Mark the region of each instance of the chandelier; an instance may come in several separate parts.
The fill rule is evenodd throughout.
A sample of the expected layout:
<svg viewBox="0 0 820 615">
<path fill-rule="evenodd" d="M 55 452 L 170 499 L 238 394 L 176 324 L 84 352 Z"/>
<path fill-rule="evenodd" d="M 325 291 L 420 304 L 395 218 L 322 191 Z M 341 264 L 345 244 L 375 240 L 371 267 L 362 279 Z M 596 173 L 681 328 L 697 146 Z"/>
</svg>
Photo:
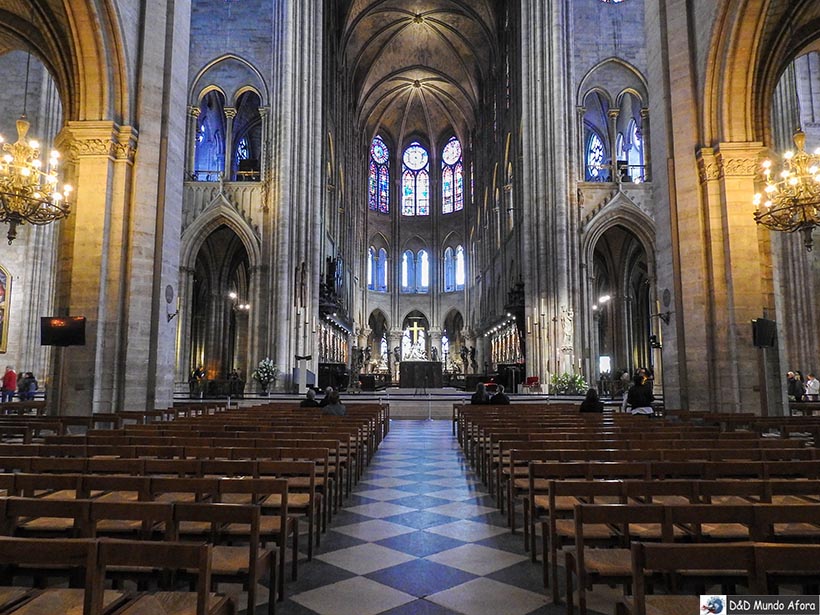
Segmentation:
<svg viewBox="0 0 820 615">
<path fill-rule="evenodd" d="M 3 154 L 0 158 L 0 221 L 9 224 L 7 238 L 10 246 L 17 235 L 17 227 L 23 224 L 44 225 L 66 217 L 70 209 L 68 201 L 72 188 L 67 184 L 59 188 L 58 166 L 59 154 L 56 150 L 52 151 L 45 168 L 40 157 L 40 146 L 36 140 L 26 140 L 30 126 L 26 114 L 31 61 L 31 53 L 29 49 L 27 56 L 22 114 L 16 122 L 18 138 L 15 143 L 3 143 L 4 139 L 0 136 Z"/>
<path fill-rule="evenodd" d="M 805 152 L 805 134 L 799 128 L 792 138 L 797 152 L 787 151 L 783 156 L 783 170 L 775 174 L 772 162 L 766 159 L 762 164 L 763 173 L 766 185 L 763 193 L 755 194 L 753 201 L 756 209 L 754 216 L 756 222 L 772 230 L 784 232 L 800 231 L 804 237 L 804 244 L 809 252 L 813 248 L 812 234 L 813 228 L 820 225 L 820 147 L 812 154 Z"/>
<path fill-rule="evenodd" d="M 27 223 L 35 225 L 44 225 L 66 217 L 70 210 L 68 198 L 72 189 L 68 184 L 58 188 L 58 167 L 59 153 L 53 150 L 45 167 L 40 157 L 39 143 L 34 140 L 25 141 L 30 125 L 24 114 L 16 122 L 18 137 L 15 143 L 3 143 L 2 149 L 4 153 L 0 159 L 0 221 L 10 225 L 7 235 L 9 246 L 17 236 L 17 226 Z M 4 141 L 0 135 L 0 144 Z"/>
</svg>

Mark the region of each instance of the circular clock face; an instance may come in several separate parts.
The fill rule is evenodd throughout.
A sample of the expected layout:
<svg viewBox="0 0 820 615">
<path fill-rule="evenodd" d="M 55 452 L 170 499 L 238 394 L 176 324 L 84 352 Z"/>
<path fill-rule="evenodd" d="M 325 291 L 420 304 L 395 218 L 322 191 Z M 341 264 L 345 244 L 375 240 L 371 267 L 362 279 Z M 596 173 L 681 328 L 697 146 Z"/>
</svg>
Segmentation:
<svg viewBox="0 0 820 615">
<path fill-rule="evenodd" d="M 426 150 L 417 143 L 414 143 L 405 150 L 403 158 L 404 164 L 411 170 L 419 170 L 425 167 L 428 161 L 428 155 Z"/>
<path fill-rule="evenodd" d="M 166 286 L 165 291 L 165 299 L 168 304 L 172 303 L 172 302 L 174 298 L 174 290 L 173 288 L 170 284 Z"/>
<path fill-rule="evenodd" d="M 371 155 L 374 161 L 379 164 L 384 164 L 388 159 L 389 154 L 385 143 L 377 136 L 373 141 L 371 147 Z"/>
</svg>

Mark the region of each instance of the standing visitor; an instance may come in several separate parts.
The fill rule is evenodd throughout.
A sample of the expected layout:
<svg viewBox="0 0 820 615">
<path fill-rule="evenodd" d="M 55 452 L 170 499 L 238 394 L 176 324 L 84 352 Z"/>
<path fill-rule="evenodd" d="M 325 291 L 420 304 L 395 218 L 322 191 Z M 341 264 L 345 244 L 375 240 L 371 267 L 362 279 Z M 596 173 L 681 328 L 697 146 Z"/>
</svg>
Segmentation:
<svg viewBox="0 0 820 615">
<path fill-rule="evenodd" d="M 820 401 L 820 381 L 815 377 L 814 373 L 808 373 L 805 387 L 806 393 L 806 401 Z"/>
<path fill-rule="evenodd" d="M 2 381 L 2 387 L 0 390 L 0 400 L 4 403 L 12 401 L 17 390 L 17 375 L 12 366 L 7 365 L 5 371 Z"/>
</svg>

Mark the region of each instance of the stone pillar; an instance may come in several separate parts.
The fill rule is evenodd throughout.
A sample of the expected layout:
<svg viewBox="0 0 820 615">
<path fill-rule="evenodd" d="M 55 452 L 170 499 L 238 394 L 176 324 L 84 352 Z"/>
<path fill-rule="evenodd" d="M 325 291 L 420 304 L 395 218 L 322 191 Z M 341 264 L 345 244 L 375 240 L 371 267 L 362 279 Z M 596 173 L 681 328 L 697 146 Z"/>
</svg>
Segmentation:
<svg viewBox="0 0 820 615">
<path fill-rule="evenodd" d="M 395 358 L 395 349 L 399 348 L 399 357 L 401 357 L 401 343 L 403 331 L 394 329 L 388 333 L 388 361 L 389 369 L 393 382 L 398 382 L 399 378 L 399 365 Z"/>
<path fill-rule="evenodd" d="M 196 169 L 196 152 L 198 140 L 198 118 L 201 112 L 200 107 L 194 106 L 188 106 L 188 138 L 186 142 L 187 151 L 186 180 L 194 179 L 194 173 Z"/>
<path fill-rule="evenodd" d="M 223 171 L 223 181 L 232 181 L 233 139 L 233 121 L 237 114 L 237 109 L 232 107 L 225 107 L 224 112 L 226 119 L 225 146 L 225 155 Z"/>
<path fill-rule="evenodd" d="M 569 141 L 574 108 L 570 99 L 570 61 L 566 36 L 571 30 L 568 3 L 548 0 L 521 0 L 521 105 L 529 111 L 523 115 L 521 127 L 522 143 L 521 188 L 522 253 L 527 255 L 522 264 L 522 276 L 527 282 L 525 290 L 525 305 L 535 314 L 543 315 L 543 322 L 548 325 L 560 316 L 560 307 L 577 303 L 572 289 L 581 289 L 581 266 L 577 259 L 579 235 L 574 217 L 575 190 L 570 191 L 567 179 L 573 177 L 573 159 Z M 537 356 L 539 364 L 530 364 L 530 375 L 537 375 L 545 382 L 555 351 L 554 346 Z M 546 344 L 555 339 L 554 335 L 547 335 Z"/>
<path fill-rule="evenodd" d="M 429 331 L 430 347 L 429 355 L 431 360 L 433 354 L 432 349 L 436 348 L 436 361 L 443 361 L 441 342 L 442 340 L 442 330 L 437 327 L 431 327 Z"/>
<path fill-rule="evenodd" d="M 640 132 L 643 155 L 643 162 L 644 166 L 642 182 L 650 182 L 652 175 L 651 170 L 651 148 L 649 147 L 650 139 L 650 128 L 649 109 L 644 107 L 640 110 L 641 124 Z"/>
<path fill-rule="evenodd" d="M 700 357 L 698 373 L 708 373 L 704 388 L 711 389 L 711 395 L 704 400 L 711 408 L 727 412 L 748 411 L 755 408 L 766 409 L 766 380 L 760 367 L 761 352 L 752 345 L 750 321 L 760 315 L 773 299 L 771 276 L 771 260 L 764 230 L 758 228 L 753 218 L 749 195 L 753 194 L 762 144 L 755 142 L 721 143 L 716 149 L 702 148 L 697 152 L 702 186 L 705 236 L 711 240 L 710 249 L 704 253 L 708 255 L 706 284 L 710 291 L 705 312 L 692 314 L 707 331 L 705 352 L 695 352 Z M 689 391 L 701 384 L 694 381 L 696 375 L 690 371 Z M 781 409 L 767 408 L 768 414 L 779 413 Z M 679 317 L 691 318 L 689 311 Z M 689 353 L 694 350 L 689 342 Z"/>
<path fill-rule="evenodd" d="M 260 181 L 267 181 L 268 177 L 267 167 L 269 163 L 268 159 L 269 153 L 269 113 L 270 109 L 267 107 L 260 107 L 258 110 L 260 115 L 262 128 L 261 149 L 259 160 L 260 168 Z"/>
<path fill-rule="evenodd" d="M 619 109 L 615 108 L 610 108 L 607 113 L 608 119 L 609 144 L 610 166 L 611 169 L 610 182 L 621 182 L 621 177 L 618 167 L 617 152 L 617 120 L 619 116 Z"/>
<path fill-rule="evenodd" d="M 177 331 L 176 338 L 177 358 L 175 374 L 175 382 L 186 382 L 191 370 L 195 367 L 192 363 L 191 350 L 192 313 L 193 301 L 193 284 L 195 269 L 186 267 L 179 267 L 179 283 L 178 292 L 179 302 L 178 307 L 179 313 L 176 320 Z"/>
</svg>

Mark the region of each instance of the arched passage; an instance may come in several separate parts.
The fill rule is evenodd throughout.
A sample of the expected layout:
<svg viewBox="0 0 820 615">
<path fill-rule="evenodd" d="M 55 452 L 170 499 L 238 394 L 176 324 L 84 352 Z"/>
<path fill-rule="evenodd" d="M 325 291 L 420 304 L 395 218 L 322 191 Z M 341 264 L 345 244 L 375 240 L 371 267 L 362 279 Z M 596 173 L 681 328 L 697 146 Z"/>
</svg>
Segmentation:
<svg viewBox="0 0 820 615">
<path fill-rule="evenodd" d="M 249 351 L 249 320 L 251 311 L 249 256 L 239 236 L 225 224 L 212 231 L 202 244 L 196 257 L 192 290 L 190 341 L 191 369 L 201 364 L 204 368 L 208 379 L 215 380 L 227 379 L 233 369 L 237 369 L 243 379 L 247 380 Z"/>
</svg>

